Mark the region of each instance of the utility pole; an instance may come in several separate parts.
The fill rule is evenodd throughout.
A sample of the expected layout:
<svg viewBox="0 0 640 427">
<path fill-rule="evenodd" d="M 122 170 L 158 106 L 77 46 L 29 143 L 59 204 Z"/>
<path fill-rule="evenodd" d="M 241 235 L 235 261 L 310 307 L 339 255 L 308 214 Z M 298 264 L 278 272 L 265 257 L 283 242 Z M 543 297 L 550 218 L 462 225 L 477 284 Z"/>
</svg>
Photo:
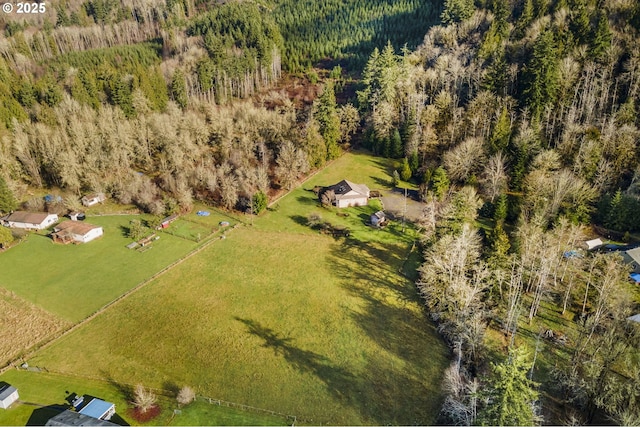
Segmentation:
<svg viewBox="0 0 640 427">
<path fill-rule="evenodd" d="M 405 230 L 405 221 L 407 206 L 407 189 L 405 186 L 404 191 L 404 205 L 403 214 L 402 229 L 403 234 Z"/>
</svg>

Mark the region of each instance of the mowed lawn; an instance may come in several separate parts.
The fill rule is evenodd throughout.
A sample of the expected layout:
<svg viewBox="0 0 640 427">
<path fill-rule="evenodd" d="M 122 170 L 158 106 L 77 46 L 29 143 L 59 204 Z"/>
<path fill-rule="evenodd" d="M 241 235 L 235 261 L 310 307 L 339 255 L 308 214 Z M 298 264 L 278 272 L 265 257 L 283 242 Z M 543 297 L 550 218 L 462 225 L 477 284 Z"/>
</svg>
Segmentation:
<svg viewBox="0 0 640 427">
<path fill-rule="evenodd" d="M 115 404 L 116 414 L 110 421 L 130 424 L 134 421 L 131 416 L 129 403 L 132 385 L 119 384 L 112 381 L 89 380 L 85 378 L 52 374 L 13 370 L 5 373 L 0 381 L 8 382 L 19 390 L 20 402 L 12 405 L 9 409 L 0 411 L 0 425 L 44 425 L 49 419 L 68 407 L 70 395 L 94 396 Z M 208 403 L 201 400 L 180 408 L 180 413 L 173 413 L 178 406 L 173 393 L 158 396 L 158 404 L 161 409 L 160 416 L 147 424 L 164 425 L 288 425 L 285 417 L 246 411 Z"/>
<path fill-rule="evenodd" d="M 309 193 L 299 188 L 279 202 L 279 209 L 256 219 L 254 225 L 231 230 L 224 240 L 220 240 L 32 358 L 28 363 L 54 371 L 106 378 L 130 384 L 141 383 L 151 387 L 167 388 L 167 384 L 193 385 L 198 394 L 298 416 L 298 424 L 435 424 L 441 401 L 441 379 L 449 354 L 425 314 L 412 282 L 399 274 L 416 233 L 410 228 L 403 234 L 398 226 L 376 231 L 363 225 L 369 208 L 351 208 L 346 219 L 299 198 Z M 381 159 L 349 153 L 312 179 L 329 185 L 343 178 L 372 185 L 382 181 L 387 174 Z M 314 209 L 349 223 L 353 231 L 352 237 L 336 239 L 310 230 L 301 219 Z"/>
<path fill-rule="evenodd" d="M 68 245 L 54 244 L 49 237 L 39 234 L 30 234 L 26 241 L 0 255 L 0 286 L 37 305 L 67 321 L 76 322 L 84 318 L 196 247 L 195 242 L 163 233 L 158 241 L 154 242 L 152 249 L 142 253 L 124 247 L 132 241 L 125 236 L 122 227 L 126 227 L 131 219 L 140 218 L 135 216 L 87 217 L 87 223 L 103 226 L 104 236 L 94 241 L 80 245 Z"/>
</svg>

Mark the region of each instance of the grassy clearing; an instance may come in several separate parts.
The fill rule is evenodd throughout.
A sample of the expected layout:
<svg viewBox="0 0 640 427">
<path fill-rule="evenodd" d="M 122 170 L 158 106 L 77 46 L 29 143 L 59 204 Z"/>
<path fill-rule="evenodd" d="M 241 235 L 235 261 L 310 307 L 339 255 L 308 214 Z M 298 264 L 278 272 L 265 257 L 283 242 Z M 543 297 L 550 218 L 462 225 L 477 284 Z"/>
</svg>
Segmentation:
<svg viewBox="0 0 640 427">
<path fill-rule="evenodd" d="M 129 216 L 88 217 L 88 223 L 104 226 L 104 236 L 97 240 L 81 245 L 55 245 L 49 237 L 39 234 L 30 234 L 23 243 L 0 255 L 0 286 L 35 304 L 69 322 L 77 322 L 180 257 L 196 247 L 195 242 L 164 234 L 160 240 L 154 242 L 152 250 L 141 253 L 124 247 L 132 241 L 126 237 L 123 230 L 134 217 Z"/>
<path fill-rule="evenodd" d="M 44 425 L 46 421 L 68 405 L 66 399 L 71 393 L 94 396 L 116 404 L 116 415 L 112 421 L 121 419 L 130 424 L 133 422 L 127 411 L 132 406 L 126 396 L 130 392 L 131 386 L 125 386 L 114 382 L 93 380 L 79 377 L 11 370 L 1 376 L 0 380 L 9 383 L 19 389 L 21 403 L 13 404 L 10 409 L 0 411 L 0 425 Z M 162 410 L 159 416 L 148 424 L 157 425 L 286 425 L 286 420 L 282 417 L 260 414 L 211 404 L 200 401 L 181 408 L 181 414 L 174 414 L 173 410 L 178 407 L 175 399 L 168 396 L 159 395 L 157 400 Z"/>
<path fill-rule="evenodd" d="M 361 244 L 357 242 L 335 242 L 329 237 L 262 233 L 244 228 L 239 229 L 164 276 L 35 357 L 31 364 L 65 372 L 79 371 L 160 387 L 169 382 L 193 384 L 199 393 L 307 418 L 309 423 L 360 424 L 432 424 L 438 407 L 440 377 L 447 353 L 423 314 L 412 284 L 398 276 L 397 271 L 406 250 L 405 245 Z M 389 259 L 389 264 L 379 261 L 380 256 Z"/>
<path fill-rule="evenodd" d="M 298 423 L 319 424 L 434 424 L 441 401 L 440 383 L 448 352 L 424 314 L 414 285 L 397 272 L 417 261 L 412 258 L 405 262 L 415 231 L 401 232 L 397 226 L 378 231 L 365 226 L 362 216 L 370 213 L 367 207 L 346 209 L 351 215 L 342 218 L 329 209 L 325 215 L 333 215 L 332 223 L 346 223 L 353 231 L 348 239 L 337 239 L 316 233 L 296 218 L 318 208 L 307 200 L 309 192 L 300 188 L 279 202 L 280 208 L 255 220 L 255 226 L 236 229 L 220 240 L 37 355 L 29 363 L 60 372 L 78 372 L 128 383 L 140 382 L 153 387 L 169 389 L 175 384 L 188 384 L 204 395 L 297 416 Z M 381 160 L 366 155 L 349 153 L 312 179 L 314 183 L 330 184 L 344 178 L 373 186 L 386 175 Z"/>
</svg>

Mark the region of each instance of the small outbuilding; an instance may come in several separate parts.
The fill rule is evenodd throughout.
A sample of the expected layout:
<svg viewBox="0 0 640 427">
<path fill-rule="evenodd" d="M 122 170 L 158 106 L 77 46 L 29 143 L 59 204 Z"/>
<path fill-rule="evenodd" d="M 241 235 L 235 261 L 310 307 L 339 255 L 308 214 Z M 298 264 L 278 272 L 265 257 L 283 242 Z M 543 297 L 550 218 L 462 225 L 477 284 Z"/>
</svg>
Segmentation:
<svg viewBox="0 0 640 427">
<path fill-rule="evenodd" d="M 371 213 L 370 220 L 372 225 L 378 227 L 382 226 L 386 221 L 386 217 L 383 211 L 379 211 L 372 214 Z"/>
<path fill-rule="evenodd" d="M 61 243 L 65 244 L 70 243 L 86 243 L 102 236 L 104 232 L 102 227 L 82 222 L 74 221 L 65 221 L 55 226 L 54 231 L 51 235 L 55 243 Z"/>
<path fill-rule="evenodd" d="M 84 221 L 86 218 L 85 214 L 82 212 L 78 212 L 77 211 L 69 213 L 69 218 L 73 221 Z"/>
<path fill-rule="evenodd" d="M 16 211 L 2 218 L 3 224 L 11 228 L 28 229 L 42 230 L 47 228 L 54 224 L 58 221 L 58 215 L 44 212 L 36 212 Z"/>
<path fill-rule="evenodd" d="M 175 214 L 172 215 L 167 217 L 163 219 L 157 229 L 165 229 L 169 227 L 172 222 L 176 221 L 179 217 L 179 215 Z"/>
<path fill-rule="evenodd" d="M 78 411 L 81 414 L 86 415 L 93 418 L 104 420 L 109 420 L 115 413 L 115 404 L 97 398 L 93 398 Z"/>
<path fill-rule="evenodd" d="M 94 194 L 89 194 L 82 197 L 81 200 L 82 204 L 87 207 L 90 207 L 103 202 L 107 199 L 104 193 L 92 193 Z"/>
<path fill-rule="evenodd" d="M 587 250 L 592 250 L 597 248 L 603 245 L 603 243 L 601 239 L 599 238 L 598 238 L 590 240 L 584 242 L 587 248 Z"/>
<path fill-rule="evenodd" d="M 19 399 L 18 390 L 14 387 L 4 382 L 3 385 L 0 385 L 0 409 L 7 409 L 15 402 Z"/>
</svg>

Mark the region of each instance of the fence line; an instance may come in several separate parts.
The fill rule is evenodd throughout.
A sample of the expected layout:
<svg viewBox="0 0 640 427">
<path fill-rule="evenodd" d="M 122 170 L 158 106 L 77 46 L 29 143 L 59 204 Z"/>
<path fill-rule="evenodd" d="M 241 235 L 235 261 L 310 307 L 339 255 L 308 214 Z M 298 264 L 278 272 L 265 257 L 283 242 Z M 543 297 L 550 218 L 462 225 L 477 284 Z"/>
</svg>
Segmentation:
<svg viewBox="0 0 640 427">
<path fill-rule="evenodd" d="M 253 406 L 200 395 L 196 395 L 197 400 L 214 405 L 223 406 L 241 410 L 247 412 L 253 412 L 270 415 L 283 418 L 294 423 L 300 421 L 310 422 L 312 420 L 301 418 L 295 415 L 291 415 L 267 409 L 255 407 Z M 31 367 L 25 368 L 17 367 L 18 370 L 24 370 L 34 372 L 44 372 L 51 375 L 55 375 L 63 377 L 71 377 L 101 382 L 111 384 L 115 384 L 120 388 L 128 388 L 132 394 L 135 389 L 135 385 L 106 379 L 102 377 L 91 375 L 83 375 L 79 374 L 53 370 L 53 372 L 43 367 Z M 176 398 L 176 393 L 165 389 L 161 389 L 150 387 L 144 387 L 155 394 L 169 398 Z"/>
<path fill-rule="evenodd" d="M 203 250 L 217 240 L 213 234 L 204 239 L 204 243 L 195 248 L 190 252 L 162 269 L 119 296 L 115 299 L 109 302 L 87 317 L 79 322 L 63 330 L 58 332 L 27 349 L 19 356 L 8 361 L 0 370 L 0 374 L 5 373 L 9 368 L 15 367 L 38 351 L 48 347 L 61 338 L 69 334 L 90 321 L 102 313 L 110 307 L 118 303 L 130 295 L 137 291 L 168 271 L 172 269 Z M 237 225 L 229 228 L 234 229 Z"/>
</svg>

